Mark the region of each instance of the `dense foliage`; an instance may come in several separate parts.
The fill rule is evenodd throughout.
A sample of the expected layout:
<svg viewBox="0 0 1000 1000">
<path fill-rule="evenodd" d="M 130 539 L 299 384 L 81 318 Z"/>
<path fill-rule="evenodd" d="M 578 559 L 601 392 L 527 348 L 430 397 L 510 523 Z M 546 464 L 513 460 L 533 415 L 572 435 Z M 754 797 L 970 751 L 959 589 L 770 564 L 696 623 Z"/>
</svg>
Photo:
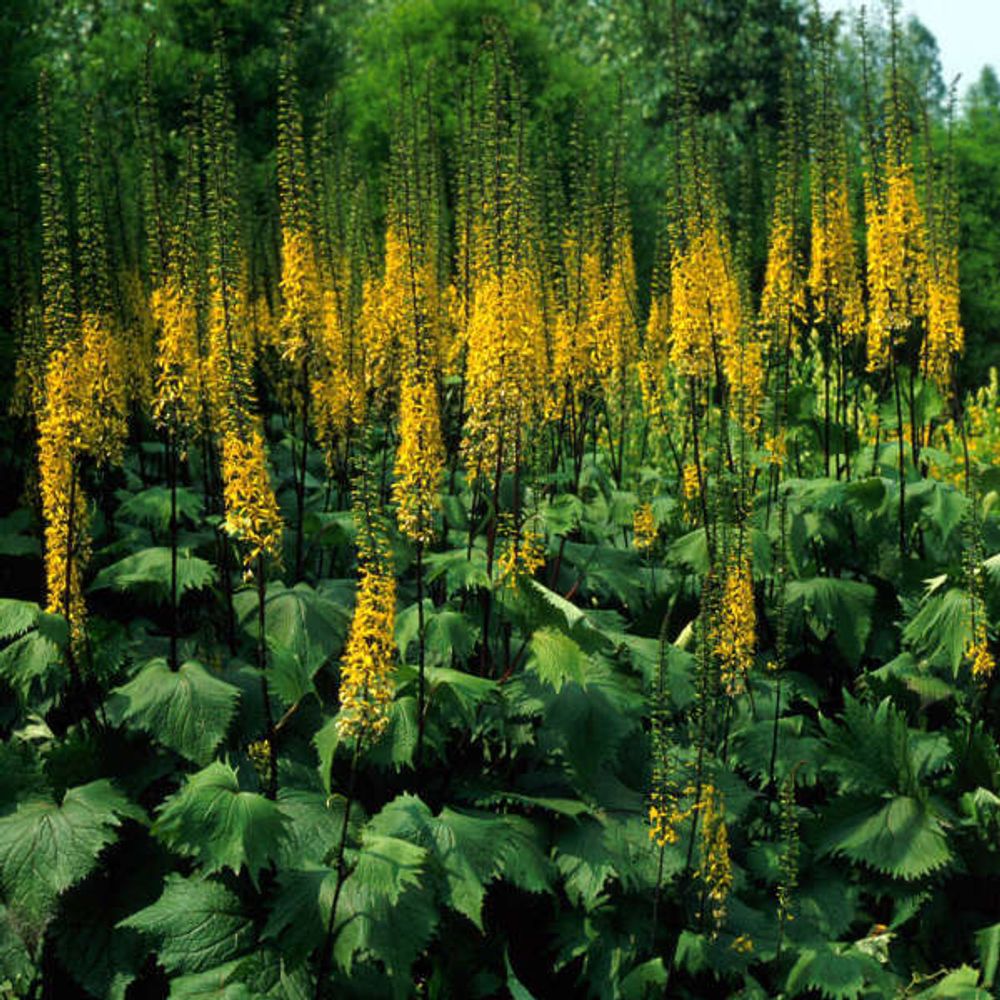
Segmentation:
<svg viewBox="0 0 1000 1000">
<path fill-rule="evenodd" d="M 1000 762 L 996 676 L 1000 606 L 1000 383 L 981 366 L 1000 309 L 992 207 L 1000 89 L 986 73 L 959 118 L 934 83 L 933 40 L 895 17 L 851 37 L 795 3 L 603 4 L 476 3 L 281 4 L 107 3 L 9 15 L 12 66 L 3 123 L 37 126 L 37 148 L 5 159 L 9 391 L 0 553 L 0 998 L 665 997 L 988 998 L 1000 964 Z"/>
</svg>

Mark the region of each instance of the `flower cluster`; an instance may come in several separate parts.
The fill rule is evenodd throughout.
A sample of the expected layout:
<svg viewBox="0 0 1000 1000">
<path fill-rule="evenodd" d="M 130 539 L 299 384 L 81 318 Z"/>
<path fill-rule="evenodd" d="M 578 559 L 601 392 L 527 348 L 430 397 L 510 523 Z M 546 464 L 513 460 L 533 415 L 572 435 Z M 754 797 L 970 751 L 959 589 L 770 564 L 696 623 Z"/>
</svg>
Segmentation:
<svg viewBox="0 0 1000 1000">
<path fill-rule="evenodd" d="M 713 651 L 719 663 L 720 679 L 727 694 L 732 695 L 739 693 L 744 689 L 746 678 L 753 663 L 756 640 L 756 615 L 752 576 L 749 562 L 745 557 L 741 560 L 732 558 L 728 566 L 720 606 L 713 630 Z"/>
<path fill-rule="evenodd" d="M 633 513 L 633 543 L 635 548 L 642 552 L 648 552 L 655 544 L 658 532 L 655 516 L 651 504 L 647 502 L 639 505 Z"/>
<path fill-rule="evenodd" d="M 389 711 L 393 696 L 393 675 L 396 659 L 396 647 L 394 631 L 396 592 L 395 577 L 376 566 L 362 566 L 355 609 L 341 666 L 340 695 L 341 710 L 336 722 L 340 737 L 351 737 L 369 742 L 378 738 L 388 725 Z"/>
<path fill-rule="evenodd" d="M 427 544 L 434 538 L 434 515 L 439 505 L 438 487 L 445 463 L 445 456 L 441 437 L 437 390 L 432 379 L 416 377 L 404 380 L 400 398 L 399 447 L 396 458 L 395 479 L 392 498 L 397 505 L 397 522 L 402 533 L 412 540 Z"/>
<path fill-rule="evenodd" d="M 281 557 L 283 522 L 269 477 L 265 444 L 262 434 L 255 428 L 250 428 L 241 433 L 235 430 L 227 431 L 222 438 L 222 471 L 225 511 L 224 530 L 242 544 L 245 577 L 251 577 L 258 558 L 268 555 L 276 559 Z"/>
<path fill-rule="evenodd" d="M 728 898 L 732 887 L 733 877 L 729 848 L 728 830 L 725 818 L 725 806 L 723 793 L 710 784 L 703 786 L 698 806 L 701 823 L 700 846 L 700 863 L 696 875 L 703 883 L 712 921 L 717 929 L 725 919 Z"/>
</svg>

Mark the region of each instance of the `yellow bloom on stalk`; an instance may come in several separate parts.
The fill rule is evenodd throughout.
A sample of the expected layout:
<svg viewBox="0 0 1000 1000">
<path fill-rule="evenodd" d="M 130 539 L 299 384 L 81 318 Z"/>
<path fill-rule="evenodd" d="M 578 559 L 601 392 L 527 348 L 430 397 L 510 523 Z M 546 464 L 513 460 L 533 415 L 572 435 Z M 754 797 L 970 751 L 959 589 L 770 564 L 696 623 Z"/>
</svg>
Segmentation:
<svg viewBox="0 0 1000 1000">
<path fill-rule="evenodd" d="M 439 505 L 438 486 L 446 460 L 441 435 L 437 391 L 433 378 L 417 376 L 404 381 L 400 399 L 399 444 L 396 460 L 393 500 L 398 505 L 397 520 L 401 532 L 415 542 L 430 543 L 434 535 L 434 515 Z"/>
<path fill-rule="evenodd" d="M 927 317 L 929 272 L 926 222 L 917 191 L 912 164 L 894 156 L 887 169 L 884 195 L 880 196 L 869 189 L 866 210 L 869 231 L 868 263 L 869 315 L 868 338 L 868 371 L 877 371 L 888 364 L 892 350 L 918 322 Z"/>
<path fill-rule="evenodd" d="M 125 327 L 128 331 L 128 336 L 122 338 L 121 348 L 123 359 L 126 385 L 129 401 L 147 407 L 151 404 L 155 386 L 156 320 L 146 293 L 142 277 L 136 269 L 123 272 L 120 278 L 126 316 Z"/>
<path fill-rule="evenodd" d="M 927 293 L 927 328 L 923 348 L 923 360 L 927 376 L 943 393 L 949 389 L 952 359 L 964 351 L 964 333 L 960 313 L 958 250 L 954 245 L 940 252 L 936 267 L 930 275 Z"/>
<path fill-rule="evenodd" d="M 632 245 L 626 233 L 616 237 L 609 274 L 602 276 L 599 261 L 597 265 L 597 284 L 589 312 L 589 349 L 591 365 L 607 397 L 615 397 L 638 353 L 638 332 L 634 315 L 635 281 Z"/>
<path fill-rule="evenodd" d="M 530 528 L 523 526 L 518 530 L 510 530 L 505 536 L 501 553 L 498 560 L 499 576 L 501 583 L 513 589 L 520 581 L 531 577 L 545 565 L 545 555 L 544 536 Z M 507 521 L 511 515 L 501 514 L 501 522 Z"/>
<path fill-rule="evenodd" d="M 201 360 L 199 354 L 196 305 L 194 298 L 176 280 L 170 279 L 152 293 L 151 310 L 160 330 L 155 367 L 155 395 L 153 405 L 153 417 L 158 426 L 170 425 L 178 429 L 195 421 L 201 398 Z"/>
<path fill-rule="evenodd" d="M 396 660 L 396 647 L 394 630 L 396 595 L 395 577 L 378 569 L 362 566 L 360 576 L 357 599 L 348 639 L 341 665 L 340 698 L 341 711 L 337 719 L 337 728 L 339 736 L 370 740 L 377 739 L 387 727 L 393 694 L 392 676 Z"/>
<path fill-rule="evenodd" d="M 649 838 L 658 848 L 678 843 L 680 838 L 679 826 L 693 814 L 695 805 L 685 809 L 681 809 L 676 793 L 671 789 L 661 789 L 652 793 L 648 810 Z"/>
<path fill-rule="evenodd" d="M 391 388 L 398 365 L 400 343 L 413 313 L 410 275 L 406 242 L 397 225 L 390 224 L 386 233 L 384 274 L 379 278 L 370 278 L 365 281 L 360 322 L 366 389 L 382 394 Z"/>
<path fill-rule="evenodd" d="M 808 284 L 816 324 L 836 323 L 847 343 L 855 340 L 864 331 L 864 309 L 858 272 L 845 162 L 837 165 L 837 176 L 829 179 L 827 184 L 817 183 L 813 188 L 811 212 L 811 253 Z"/>
<path fill-rule="evenodd" d="M 281 554 L 283 523 L 269 476 L 264 438 L 258 429 L 233 427 L 225 431 L 222 438 L 221 455 L 225 519 L 223 523 L 224 530 L 241 544 L 243 551 L 244 577 L 249 578 L 253 575 L 255 562 L 265 554 L 280 560 Z"/>
<path fill-rule="evenodd" d="M 322 316 L 323 307 L 320 274 L 312 237 L 308 232 L 301 230 L 283 230 L 282 235 L 280 286 L 284 305 L 281 323 L 284 336 L 283 359 L 292 363 L 298 362 L 309 347 Z"/>
<path fill-rule="evenodd" d="M 71 343 L 52 352 L 45 375 L 45 403 L 39 423 L 39 476 L 45 531 L 45 561 L 47 588 L 47 608 L 51 613 L 66 614 L 73 640 L 81 638 L 86 608 L 82 588 L 82 571 L 89 555 L 88 513 L 86 499 L 75 466 L 76 460 L 84 445 L 80 350 L 79 343 Z"/>
<path fill-rule="evenodd" d="M 701 492 L 701 481 L 697 465 L 691 461 L 683 465 L 681 488 L 681 494 L 687 519 L 693 523 L 696 519 L 697 502 Z"/>
<path fill-rule="evenodd" d="M 730 268 L 728 246 L 714 225 L 703 228 L 692 237 L 687 247 L 675 254 L 671 261 L 671 362 L 681 376 L 705 378 L 712 374 L 714 361 L 713 352 L 722 330 L 739 329 L 741 322 L 739 295 Z"/>
<path fill-rule="evenodd" d="M 670 315 L 670 303 L 669 296 L 661 293 L 653 296 L 647 321 L 644 341 L 637 369 L 644 414 L 649 419 L 662 419 L 664 415 L 664 402 L 662 390 L 663 375 L 669 351 L 668 326 Z"/>
<path fill-rule="evenodd" d="M 513 267 L 500 279 L 495 273 L 482 280 L 476 290 L 468 331 L 467 386 L 467 417 L 464 431 L 463 448 L 470 477 L 483 476 L 491 478 L 499 471 L 513 469 L 522 431 L 529 426 L 540 409 L 546 382 L 546 345 L 537 285 L 527 268 Z"/>
<path fill-rule="evenodd" d="M 76 403 L 80 408 L 80 424 L 82 432 L 82 448 L 99 463 L 119 463 L 122 459 L 127 431 L 128 395 L 124 352 L 108 321 L 99 315 L 87 312 L 83 314 L 81 325 L 78 396 Z"/>
<path fill-rule="evenodd" d="M 710 378 L 714 373 L 717 355 L 730 392 L 736 414 L 743 428 L 752 432 L 759 423 L 759 410 L 763 399 L 764 373 L 762 346 L 757 336 L 745 328 L 740 289 L 735 273 L 729 244 L 714 220 L 693 236 L 686 249 L 676 254 L 671 263 L 671 361 L 679 374 L 686 377 Z"/>
<path fill-rule="evenodd" d="M 802 323 L 805 317 L 805 285 L 794 242 L 794 227 L 789 220 L 776 215 L 772 225 L 761 303 L 761 318 L 764 323 L 777 331 L 783 331 L 789 322 Z"/>
<path fill-rule="evenodd" d="M 701 815 L 700 862 L 696 875 L 704 883 L 713 921 L 717 927 L 725 920 L 727 902 L 732 886 L 733 878 L 723 794 L 710 784 L 703 787 L 700 801 L 698 805 Z"/>
<path fill-rule="evenodd" d="M 633 542 L 635 548 L 642 552 L 648 552 L 655 544 L 657 537 L 657 526 L 651 503 L 643 503 L 636 508 L 633 515 L 633 531 L 634 535 Z"/>
<path fill-rule="evenodd" d="M 988 679 L 992 674 L 996 666 L 995 659 L 988 647 L 984 628 L 981 635 L 967 648 L 966 655 L 971 663 L 971 671 L 974 678 L 981 681 Z"/>
<path fill-rule="evenodd" d="M 776 433 L 766 435 L 764 443 L 764 449 L 767 454 L 767 460 L 768 464 L 775 466 L 779 469 L 783 467 L 787 456 L 787 443 L 785 429 L 780 427 Z"/>
<path fill-rule="evenodd" d="M 713 651 L 719 662 L 720 677 L 724 690 L 731 696 L 739 693 L 745 688 L 745 679 L 752 665 L 756 643 L 756 615 L 752 577 L 749 561 L 745 557 L 741 560 L 731 559 L 727 572 L 718 617 L 713 629 Z"/>
<path fill-rule="evenodd" d="M 255 356 L 250 324 L 246 322 L 246 300 L 241 290 L 231 289 L 224 295 L 218 282 L 213 278 L 209 301 L 208 315 L 207 356 L 203 368 L 203 383 L 209 400 L 213 421 L 222 432 L 227 432 L 240 417 L 251 412 L 254 400 L 252 380 L 250 376 Z"/>
</svg>

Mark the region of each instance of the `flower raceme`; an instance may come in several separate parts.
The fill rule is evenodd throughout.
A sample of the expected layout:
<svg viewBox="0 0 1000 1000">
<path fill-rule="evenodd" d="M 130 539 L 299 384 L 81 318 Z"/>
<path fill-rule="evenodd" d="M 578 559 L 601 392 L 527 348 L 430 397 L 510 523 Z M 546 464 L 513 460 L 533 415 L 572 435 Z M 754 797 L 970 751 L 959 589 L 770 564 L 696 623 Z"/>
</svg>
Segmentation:
<svg viewBox="0 0 1000 1000">
<path fill-rule="evenodd" d="M 160 335 L 157 350 L 153 410 L 153 416 L 158 426 L 169 426 L 177 430 L 193 423 L 201 397 L 201 361 L 199 353 L 196 304 L 192 295 L 176 280 L 170 279 L 154 291 L 150 303 L 152 313 L 160 329 Z"/>
<path fill-rule="evenodd" d="M 709 784 L 703 787 L 698 807 L 701 815 L 701 850 L 700 863 L 697 875 L 703 882 L 713 922 L 717 928 L 725 919 L 728 898 L 732 887 L 733 878 L 723 794 Z"/>
<path fill-rule="evenodd" d="M 817 184 L 812 196 L 811 223 L 811 250 L 808 286 L 816 324 L 835 323 L 845 340 L 852 343 L 864 331 L 864 308 L 853 234 L 853 225 L 845 166 L 840 172 L 841 176 L 830 179 L 826 185 Z"/>
<path fill-rule="evenodd" d="M 90 312 L 83 317 L 80 336 L 50 354 L 45 377 L 45 402 L 39 422 L 39 474 L 45 530 L 47 604 L 50 611 L 67 615 L 73 637 L 81 637 L 85 610 L 82 588 L 82 570 L 89 553 L 88 515 L 86 498 L 79 477 L 79 459 L 87 455 L 100 464 L 120 461 L 127 429 L 125 377 L 121 350 L 107 323 Z"/>
<path fill-rule="evenodd" d="M 277 560 L 281 557 L 283 523 L 268 472 L 266 452 L 263 436 L 257 428 L 244 429 L 242 433 L 235 428 L 226 431 L 222 438 L 222 474 L 225 511 L 224 530 L 241 544 L 243 551 L 244 576 L 248 578 L 253 574 L 255 561 L 268 554 Z"/>
<path fill-rule="evenodd" d="M 633 543 L 635 548 L 642 552 L 647 552 L 653 548 L 657 538 L 657 527 L 654 513 L 651 504 L 647 502 L 638 506 L 633 513 Z"/>
<path fill-rule="evenodd" d="M 544 394 L 547 367 L 544 328 L 536 283 L 526 267 L 513 267 L 502 276 L 493 274 L 483 279 L 476 289 L 468 331 L 467 392 L 468 413 L 464 435 L 463 446 L 471 478 L 513 468 L 522 429 L 529 426 L 540 407 Z"/>
<path fill-rule="evenodd" d="M 415 542 L 430 543 L 434 536 L 434 515 L 439 504 L 438 487 L 445 461 L 444 448 L 442 444 L 437 389 L 432 378 L 418 376 L 404 380 L 400 400 L 400 443 L 396 458 L 393 498 L 397 506 L 397 521 L 401 532 Z"/>
<path fill-rule="evenodd" d="M 341 737 L 351 737 L 368 742 L 381 736 L 388 724 L 390 707 L 393 696 L 393 674 L 396 652 L 394 631 L 396 592 L 395 577 L 378 566 L 371 567 L 363 565 L 361 569 L 356 605 L 341 666 L 340 697 L 341 710 L 337 720 L 337 729 Z"/>
<path fill-rule="evenodd" d="M 324 308 L 322 285 L 313 239 L 305 230 L 286 230 L 282 231 L 281 272 L 280 287 L 284 303 L 281 324 L 284 335 L 283 359 L 295 364 L 307 352 L 322 324 Z"/>
<path fill-rule="evenodd" d="M 739 694 L 744 688 L 746 678 L 752 665 L 756 643 L 756 616 L 752 578 L 749 560 L 732 558 L 727 570 L 720 607 L 712 634 L 713 651 L 719 662 L 720 680 L 727 695 Z"/>
<path fill-rule="evenodd" d="M 916 324 L 927 319 L 929 266 L 926 222 L 917 191 L 912 165 L 902 160 L 890 164 L 887 170 L 884 193 L 880 196 L 869 189 L 866 210 L 868 218 L 868 288 L 869 294 L 868 365 L 869 371 L 878 371 L 888 364 L 892 350 Z"/>
</svg>

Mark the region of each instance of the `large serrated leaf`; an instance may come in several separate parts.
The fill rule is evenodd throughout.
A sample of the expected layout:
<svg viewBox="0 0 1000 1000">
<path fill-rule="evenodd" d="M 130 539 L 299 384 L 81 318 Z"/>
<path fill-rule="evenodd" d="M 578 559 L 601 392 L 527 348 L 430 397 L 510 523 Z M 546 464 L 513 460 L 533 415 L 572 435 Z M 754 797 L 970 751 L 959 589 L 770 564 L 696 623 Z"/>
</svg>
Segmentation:
<svg viewBox="0 0 1000 1000">
<path fill-rule="evenodd" d="M 337 873 L 335 869 L 318 865 L 311 865 L 306 867 L 285 869 L 278 876 L 278 892 L 263 933 L 263 939 L 273 940 L 293 965 L 304 962 L 309 955 L 323 940 L 336 887 Z"/>
<path fill-rule="evenodd" d="M 200 663 L 189 661 L 181 665 L 177 672 L 173 672 L 165 660 L 157 659 L 149 662 L 133 680 L 111 692 L 110 710 L 116 719 L 148 733 L 158 742 L 199 765 L 207 763 L 223 738 L 236 710 L 239 694 L 238 688 L 211 675 Z"/>
<path fill-rule="evenodd" d="M 357 852 L 349 852 L 357 862 L 344 884 L 336 919 L 338 930 L 334 953 L 338 963 L 348 972 L 357 953 L 371 953 L 383 962 L 393 981 L 395 995 L 401 997 L 410 995 L 409 972 L 413 962 L 429 941 L 439 919 L 432 894 L 422 877 L 428 852 L 407 841 L 366 831 L 361 847 Z"/>
<path fill-rule="evenodd" d="M 41 613 L 41 607 L 36 602 L 12 599 L 0 599 L 0 639 L 12 639 L 24 634 L 35 626 Z"/>
<path fill-rule="evenodd" d="M 529 647 L 528 669 L 534 670 L 542 681 L 550 686 L 558 693 L 566 682 L 574 682 L 582 687 L 586 685 L 590 662 L 590 658 L 572 638 L 552 628 L 543 628 L 535 631 L 530 640 Z"/>
<path fill-rule="evenodd" d="M 788 976 L 786 987 L 793 997 L 812 990 L 831 1000 L 854 1000 L 860 995 L 866 984 L 866 973 L 874 962 L 863 955 L 826 946 L 803 949 Z"/>
<path fill-rule="evenodd" d="M 152 547 L 136 552 L 101 570 L 90 588 L 94 590 L 109 589 L 121 592 L 134 592 L 160 603 L 169 602 L 171 595 L 171 549 L 167 547 Z M 209 562 L 182 549 L 177 555 L 177 590 L 179 598 L 189 591 L 201 589 L 211 585 L 215 579 L 215 570 Z"/>
<path fill-rule="evenodd" d="M 846 796 L 835 801 L 824 813 L 822 847 L 826 853 L 840 854 L 883 873 L 906 880 L 919 878 L 946 865 L 952 858 L 943 824 L 929 803 L 913 797 L 899 795 L 886 800 L 882 798 Z"/>
<path fill-rule="evenodd" d="M 972 637 L 971 628 L 971 603 L 968 593 L 964 589 L 953 587 L 947 590 L 931 592 L 925 599 L 916 614 L 906 625 L 903 632 L 904 641 L 918 654 L 931 661 L 949 666 L 956 675 Z"/>
<path fill-rule="evenodd" d="M 252 919 L 245 914 L 239 898 L 217 880 L 194 877 L 187 878 L 172 873 L 166 880 L 161 896 L 154 903 L 119 922 L 118 926 L 139 931 L 152 937 L 157 943 L 156 955 L 160 964 L 170 973 L 196 973 L 210 969 L 243 953 L 251 947 L 255 937 Z"/>
<path fill-rule="evenodd" d="M 875 588 L 861 581 L 828 577 L 817 577 L 811 579 L 789 581 L 786 590 L 786 598 L 789 609 L 801 608 L 812 632 L 822 641 L 831 632 L 838 649 L 853 666 L 859 663 L 872 627 L 872 614 L 875 596 Z"/>
<path fill-rule="evenodd" d="M 235 770 L 225 763 L 217 761 L 188 778 L 184 786 L 163 804 L 152 831 L 169 846 L 183 854 L 198 858 L 207 874 L 228 868 L 237 873 L 245 867 L 254 882 L 262 869 L 278 856 L 286 833 L 287 818 L 277 804 L 257 793 L 240 790 Z"/>
<path fill-rule="evenodd" d="M 60 804 L 46 798 L 29 799 L 21 803 L 16 811 L 0 819 L 0 878 L 10 906 L 26 926 L 39 931 L 51 915 L 59 895 L 89 874 L 98 864 L 100 851 L 117 839 L 116 830 L 124 818 L 144 819 L 143 813 L 105 779 L 69 789 Z"/>
<path fill-rule="evenodd" d="M 125 522 L 145 525 L 156 531 L 166 531 L 170 526 L 172 501 L 170 488 L 162 485 L 155 485 L 130 495 L 118 506 L 117 517 Z M 197 523 L 203 506 L 200 495 L 188 487 L 178 486 L 176 490 L 176 503 L 178 519 L 187 521 L 193 524 Z"/>
<path fill-rule="evenodd" d="M 311 680 L 322 666 L 340 654 L 350 621 L 350 608 L 301 582 L 290 588 L 279 582 L 273 582 L 268 585 L 265 600 L 265 629 L 268 645 L 279 654 L 293 659 L 302 677 Z M 258 597 L 256 589 L 246 589 L 234 596 L 234 606 L 242 627 L 256 638 L 258 628 Z"/>
</svg>

